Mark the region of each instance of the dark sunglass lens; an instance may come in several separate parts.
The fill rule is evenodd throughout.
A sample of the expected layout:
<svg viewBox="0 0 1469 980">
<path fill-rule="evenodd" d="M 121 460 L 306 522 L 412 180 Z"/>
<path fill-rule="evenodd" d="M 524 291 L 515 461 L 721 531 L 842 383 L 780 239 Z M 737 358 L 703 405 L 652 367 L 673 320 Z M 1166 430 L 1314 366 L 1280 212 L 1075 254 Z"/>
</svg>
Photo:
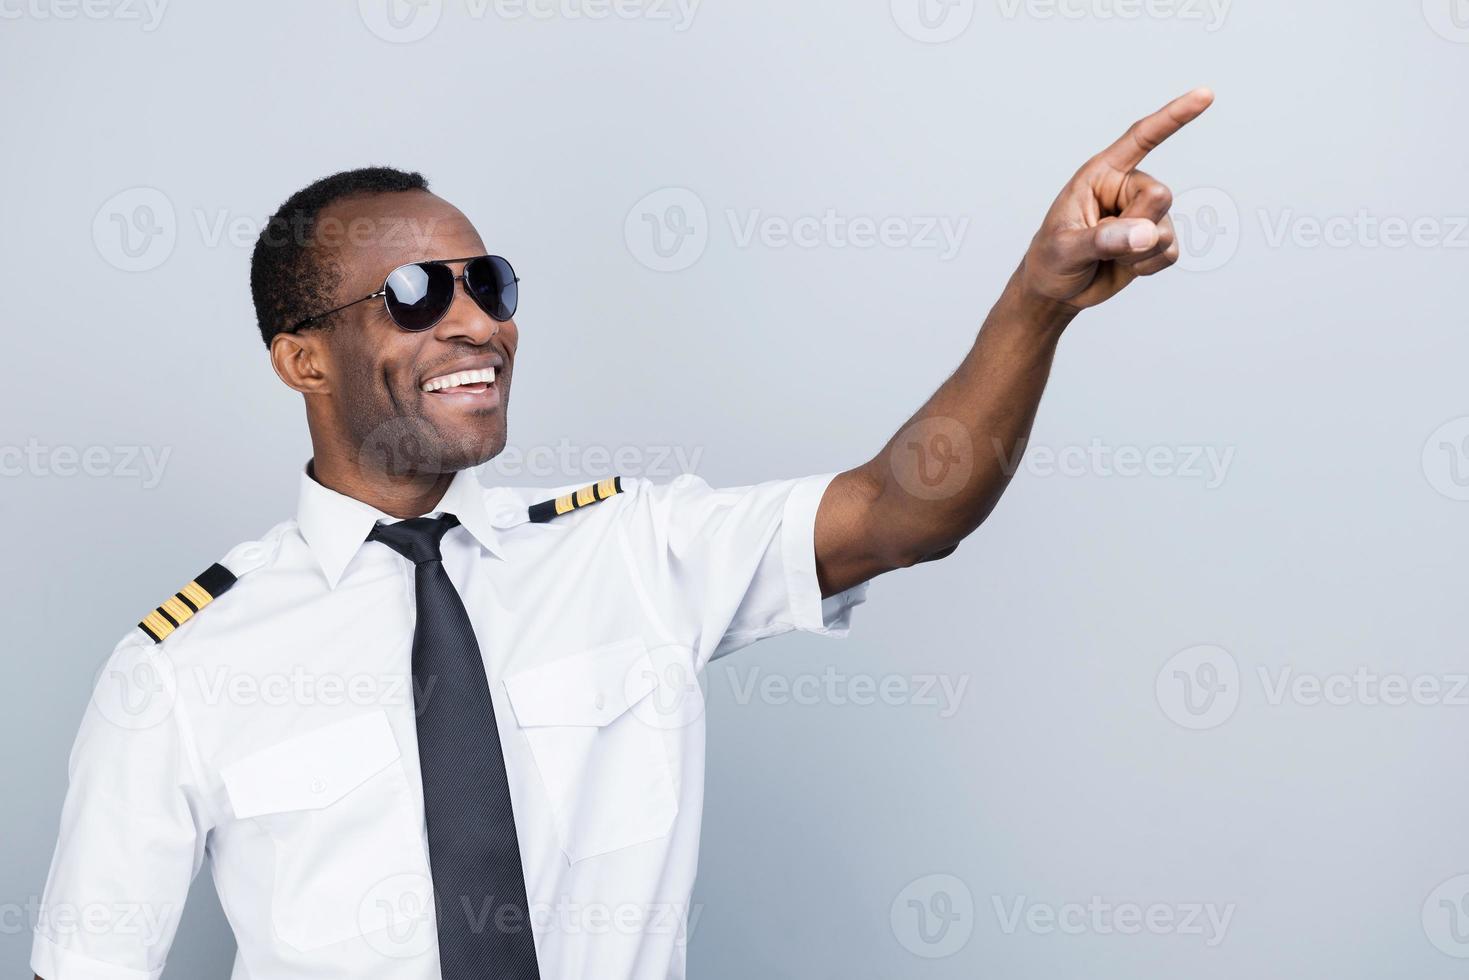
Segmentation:
<svg viewBox="0 0 1469 980">
<path fill-rule="evenodd" d="M 446 266 L 421 263 L 399 267 L 388 276 L 385 287 L 387 308 L 395 323 L 405 330 L 418 331 L 429 329 L 438 322 L 449 308 L 453 299 L 454 275 Z"/>
<path fill-rule="evenodd" d="M 505 321 L 514 317 L 518 304 L 518 284 L 513 270 L 508 261 L 498 256 L 488 256 L 475 259 L 465 266 L 465 281 L 471 294 L 483 310 L 496 321 Z"/>
</svg>

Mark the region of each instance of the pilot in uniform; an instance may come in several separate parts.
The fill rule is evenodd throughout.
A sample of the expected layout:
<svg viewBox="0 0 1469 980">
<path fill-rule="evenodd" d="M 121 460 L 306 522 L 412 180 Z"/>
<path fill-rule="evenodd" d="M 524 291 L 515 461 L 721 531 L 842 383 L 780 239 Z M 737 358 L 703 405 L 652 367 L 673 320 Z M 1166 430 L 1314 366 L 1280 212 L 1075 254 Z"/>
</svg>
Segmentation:
<svg viewBox="0 0 1469 980">
<path fill-rule="evenodd" d="M 71 779 L 31 960 L 44 980 L 152 980 L 161 971 L 189 885 L 207 855 L 238 945 L 233 978 L 664 980 L 684 977 L 684 933 L 698 850 L 703 789 L 704 721 L 697 675 L 714 657 L 792 629 L 840 636 L 873 575 L 949 554 L 993 509 L 1024 446 L 1062 333 L 1077 314 L 1178 261 L 1168 187 L 1136 169 L 1145 155 L 1209 107 L 1213 93 L 1199 88 L 1136 123 L 1065 186 L 960 366 L 878 457 L 843 473 L 717 491 L 692 476 L 661 485 L 620 478 L 539 493 L 486 485 L 467 462 L 433 471 L 447 486 L 430 514 L 398 520 L 303 474 L 296 518 L 237 548 L 168 598 L 121 641 L 99 679 L 70 760 Z M 275 371 L 306 399 L 328 447 L 355 441 L 354 425 L 403 401 L 499 404 L 495 367 L 509 367 L 518 279 L 504 258 L 474 253 L 484 243 L 461 212 L 429 193 L 420 175 L 371 167 L 327 178 L 293 196 L 263 232 L 252 265 L 252 290 Z M 282 215 L 313 215 L 374 232 L 345 245 L 273 234 Z M 469 347 L 486 355 L 475 371 L 419 381 L 415 366 Z M 493 430 L 505 417 L 469 408 L 438 411 L 443 430 Z M 942 451 L 950 482 L 905 479 L 908 455 Z M 823 518 L 822 571 L 834 594 L 824 600 L 817 576 L 816 514 L 833 479 L 844 481 Z M 388 238 L 408 217 L 428 232 L 423 243 Z M 351 307 L 328 339 L 311 329 Z M 328 249 L 336 273 L 315 267 L 312 249 Z M 307 316 L 307 303 L 328 297 L 340 306 Z"/>
<path fill-rule="evenodd" d="M 70 759 L 70 784 L 33 949 L 33 968 L 45 979 L 152 980 L 161 972 L 191 880 L 208 854 L 219 897 L 238 942 L 234 979 L 346 977 L 362 980 L 429 980 L 460 945 L 491 941 L 507 976 L 683 978 L 685 930 L 699 844 L 704 775 L 704 714 L 697 674 L 710 660 L 763 638 L 795 630 L 841 636 L 867 585 L 822 600 L 816 574 L 812 527 L 829 475 L 717 491 L 691 475 L 660 485 L 626 477 L 547 492 L 483 485 L 476 468 L 458 472 L 433 514 L 402 522 L 317 482 L 306 468 L 295 518 L 234 549 L 153 611 L 122 639 L 100 676 Z M 452 664 L 425 665 L 427 643 L 481 667 L 487 714 L 460 698 L 477 685 Z M 444 575 L 473 636 L 425 637 L 418 626 L 456 621 Z M 416 553 L 388 533 L 414 524 L 429 530 L 427 553 Z M 487 790 L 462 776 L 478 759 L 503 788 Z M 497 842 L 480 842 L 485 825 L 508 821 Z M 439 707 L 450 729 L 425 726 Z"/>
</svg>

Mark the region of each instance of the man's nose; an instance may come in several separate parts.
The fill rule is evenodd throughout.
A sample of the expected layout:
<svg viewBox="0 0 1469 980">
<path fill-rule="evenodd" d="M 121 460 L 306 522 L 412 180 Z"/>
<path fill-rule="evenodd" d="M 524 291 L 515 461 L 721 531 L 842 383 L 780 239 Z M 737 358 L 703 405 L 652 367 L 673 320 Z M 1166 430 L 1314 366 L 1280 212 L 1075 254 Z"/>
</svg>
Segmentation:
<svg viewBox="0 0 1469 980">
<path fill-rule="evenodd" d="M 449 310 L 435 327 L 435 336 L 441 340 L 463 340 L 479 345 L 487 343 L 499 330 L 499 324 L 486 314 L 469 294 L 461 273 L 454 283 L 454 296 Z"/>
</svg>

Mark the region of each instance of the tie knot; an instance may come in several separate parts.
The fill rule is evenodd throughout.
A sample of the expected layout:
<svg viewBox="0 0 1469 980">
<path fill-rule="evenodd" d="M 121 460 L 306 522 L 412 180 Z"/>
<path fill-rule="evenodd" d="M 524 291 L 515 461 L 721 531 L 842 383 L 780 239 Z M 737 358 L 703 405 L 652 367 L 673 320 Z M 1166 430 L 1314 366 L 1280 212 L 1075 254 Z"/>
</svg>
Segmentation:
<svg viewBox="0 0 1469 980">
<path fill-rule="evenodd" d="M 448 531 L 460 522 L 452 513 L 438 518 L 420 517 L 389 524 L 375 524 L 367 539 L 382 542 L 416 565 L 441 560 L 440 541 Z"/>
</svg>

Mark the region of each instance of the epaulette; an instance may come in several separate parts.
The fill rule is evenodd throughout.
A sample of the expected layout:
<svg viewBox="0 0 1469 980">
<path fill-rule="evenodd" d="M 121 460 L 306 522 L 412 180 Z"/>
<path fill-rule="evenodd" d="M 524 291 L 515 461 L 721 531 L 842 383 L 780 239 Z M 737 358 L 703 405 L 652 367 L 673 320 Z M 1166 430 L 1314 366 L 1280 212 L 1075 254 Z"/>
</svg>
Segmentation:
<svg viewBox="0 0 1469 980">
<path fill-rule="evenodd" d="M 181 625 L 233 586 L 237 580 L 236 575 L 223 565 L 215 563 L 191 581 L 172 597 L 147 615 L 137 626 L 156 643 L 161 642 Z"/>
<path fill-rule="evenodd" d="M 544 523 L 571 511 L 609 498 L 624 490 L 621 476 L 602 480 L 573 492 L 531 505 L 528 511 L 528 520 L 533 523 Z"/>
</svg>

